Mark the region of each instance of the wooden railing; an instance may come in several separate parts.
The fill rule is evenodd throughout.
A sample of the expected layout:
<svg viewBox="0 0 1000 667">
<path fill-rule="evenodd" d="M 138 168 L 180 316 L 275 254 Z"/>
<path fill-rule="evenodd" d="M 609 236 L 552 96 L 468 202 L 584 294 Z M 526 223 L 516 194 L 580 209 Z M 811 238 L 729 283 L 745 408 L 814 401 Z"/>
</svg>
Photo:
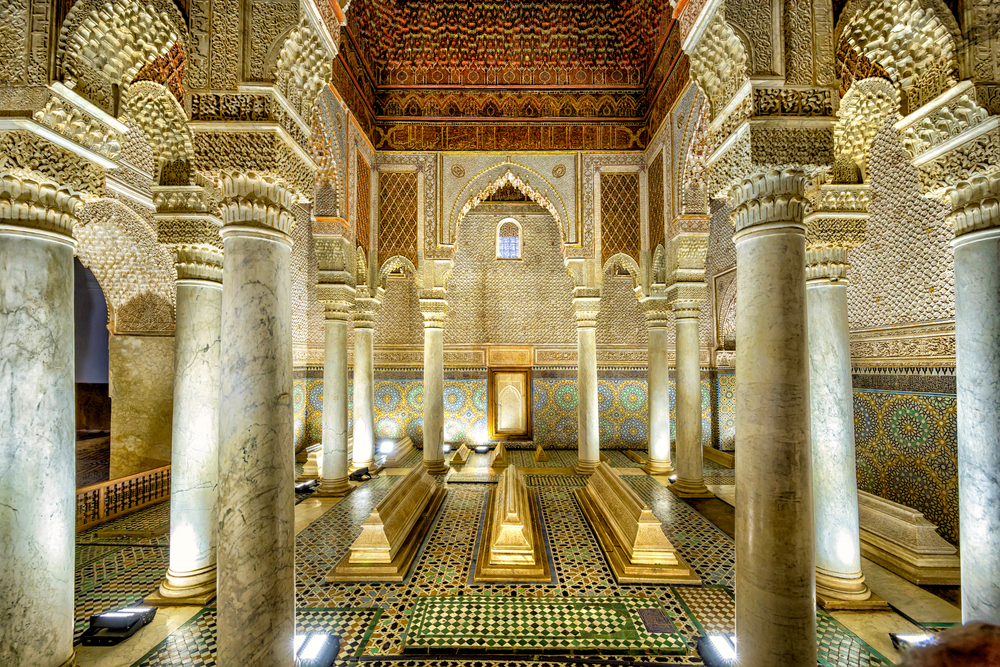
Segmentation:
<svg viewBox="0 0 1000 667">
<path fill-rule="evenodd" d="M 141 508 L 167 500 L 170 494 L 171 466 L 165 466 L 133 475 L 86 487 L 77 490 L 76 505 L 76 531 L 92 527 Z"/>
</svg>

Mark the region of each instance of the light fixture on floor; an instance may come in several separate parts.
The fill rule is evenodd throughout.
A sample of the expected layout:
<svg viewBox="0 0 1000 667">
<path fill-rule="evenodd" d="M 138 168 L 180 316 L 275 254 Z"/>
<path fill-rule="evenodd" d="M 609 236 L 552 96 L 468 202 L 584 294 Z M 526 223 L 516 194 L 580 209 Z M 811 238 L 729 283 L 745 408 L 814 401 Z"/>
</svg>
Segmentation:
<svg viewBox="0 0 1000 667">
<path fill-rule="evenodd" d="M 338 655 L 340 646 L 340 637 L 336 635 L 312 633 L 305 635 L 295 635 L 294 649 L 298 667 L 330 667 Z"/>
<path fill-rule="evenodd" d="M 736 650 L 736 637 L 732 635 L 709 635 L 697 637 L 697 651 L 707 667 L 729 667 L 735 664 L 737 655 Z"/>
<path fill-rule="evenodd" d="M 444 446 L 443 444 L 443 453 L 448 453 L 451 451 L 451 447 L 449 444 L 445 444 Z"/>
<path fill-rule="evenodd" d="M 677 475 L 673 475 L 668 478 L 671 483 L 673 483 L 677 481 Z"/>
<path fill-rule="evenodd" d="M 907 649 L 924 645 L 933 642 L 935 636 L 931 634 L 897 633 L 889 633 L 892 644 L 895 649 L 901 651 Z"/>
<path fill-rule="evenodd" d="M 129 638 L 145 625 L 152 621 L 156 613 L 156 607 L 137 606 L 123 608 L 92 615 L 90 619 L 90 626 L 81 637 L 81 643 L 85 646 L 114 646 Z"/>
<path fill-rule="evenodd" d="M 295 485 L 295 493 L 302 493 L 310 490 L 319 484 L 317 480 L 308 480 L 303 482 L 302 482 Z"/>
<path fill-rule="evenodd" d="M 390 441 L 384 441 L 379 444 L 379 452 L 382 454 L 388 455 L 392 453 L 394 448 L 394 442 Z"/>
<path fill-rule="evenodd" d="M 488 447 L 484 445 L 480 445 L 475 448 L 476 453 L 485 453 L 488 451 Z"/>
</svg>

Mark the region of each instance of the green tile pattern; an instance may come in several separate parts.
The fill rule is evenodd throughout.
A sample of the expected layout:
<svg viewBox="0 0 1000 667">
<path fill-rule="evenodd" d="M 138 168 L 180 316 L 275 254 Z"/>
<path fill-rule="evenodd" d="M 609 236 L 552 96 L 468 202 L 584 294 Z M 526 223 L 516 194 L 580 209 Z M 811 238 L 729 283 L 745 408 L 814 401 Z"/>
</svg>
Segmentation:
<svg viewBox="0 0 1000 667">
<path fill-rule="evenodd" d="M 425 596 L 416 599 L 403 646 L 404 650 L 415 648 L 455 648 L 475 650 L 539 650 L 633 652 L 683 653 L 687 650 L 684 637 L 677 633 L 649 633 L 640 616 L 640 610 L 659 607 L 656 601 L 643 598 L 599 597 L 569 599 L 563 598 L 521 598 L 490 596 Z"/>
</svg>

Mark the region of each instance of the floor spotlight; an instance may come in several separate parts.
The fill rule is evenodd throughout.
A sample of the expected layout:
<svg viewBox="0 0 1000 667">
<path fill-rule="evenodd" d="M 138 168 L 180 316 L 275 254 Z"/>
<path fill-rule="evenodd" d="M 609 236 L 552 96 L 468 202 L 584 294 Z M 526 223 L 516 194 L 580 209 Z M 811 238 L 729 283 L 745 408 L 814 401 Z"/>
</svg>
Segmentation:
<svg viewBox="0 0 1000 667">
<path fill-rule="evenodd" d="M 307 635 L 295 635 L 294 646 L 298 667 L 330 667 L 338 655 L 340 646 L 340 637 L 336 635 L 312 633 Z"/>
<path fill-rule="evenodd" d="M 302 493 L 310 490 L 319 484 L 317 480 L 308 480 L 303 482 L 302 482 L 295 485 L 295 493 Z"/>
<path fill-rule="evenodd" d="M 90 616 L 90 626 L 81 637 L 81 643 L 85 646 L 114 646 L 129 638 L 154 619 L 156 612 L 156 607 L 134 606 L 100 613 Z"/>
<path fill-rule="evenodd" d="M 448 453 L 451 451 L 451 447 L 449 444 L 445 444 L 444 446 L 443 444 L 443 451 L 444 453 Z"/>
<path fill-rule="evenodd" d="M 392 453 L 394 449 L 394 442 L 390 441 L 384 441 L 379 444 L 379 452 L 382 454 L 388 455 Z"/>
<path fill-rule="evenodd" d="M 729 667 L 735 664 L 737 655 L 736 650 L 736 637 L 731 635 L 709 635 L 697 637 L 697 651 L 707 667 Z"/>
<path fill-rule="evenodd" d="M 930 634 L 896 633 L 889 633 L 890 638 L 893 646 L 896 650 L 900 651 L 911 648 L 925 645 L 934 641 L 934 635 Z"/>
<path fill-rule="evenodd" d="M 485 453 L 488 451 L 488 447 L 484 445 L 480 445 L 475 448 L 476 453 Z"/>
</svg>

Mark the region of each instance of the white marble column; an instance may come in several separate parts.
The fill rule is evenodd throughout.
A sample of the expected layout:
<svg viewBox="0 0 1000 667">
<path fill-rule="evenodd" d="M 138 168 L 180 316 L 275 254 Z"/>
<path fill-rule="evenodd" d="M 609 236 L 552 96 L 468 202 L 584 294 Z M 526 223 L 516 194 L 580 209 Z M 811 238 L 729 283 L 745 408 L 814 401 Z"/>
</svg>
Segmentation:
<svg viewBox="0 0 1000 667">
<path fill-rule="evenodd" d="M 1000 209 L 996 206 L 1000 193 L 1000 179 L 995 177 L 991 184 L 979 182 L 979 204 L 972 202 L 954 218 L 956 237 L 954 241 L 956 309 L 958 457 L 962 613 L 964 622 L 981 621 L 1000 625 Z M 956 201 L 961 205 L 978 193 L 967 193 Z"/>
<path fill-rule="evenodd" d="M 0 620 L 0 664 L 21 667 L 56 667 L 73 665 L 74 656 L 75 429 L 73 215 L 80 198 L 57 185 L 25 185 L 13 198 L 35 194 L 34 200 L 22 201 L 19 219 L 0 218 Z M 17 177 L 4 175 L 1 191 L 15 185 Z M 0 206 L 0 215 L 8 215 L 12 208 Z"/>
<path fill-rule="evenodd" d="M 360 298 L 360 288 L 354 318 L 354 362 L 353 385 L 353 458 L 352 469 L 374 466 L 374 385 L 373 350 L 374 299 Z"/>
<path fill-rule="evenodd" d="M 216 595 L 216 559 L 218 516 L 220 363 L 222 296 L 222 252 L 218 248 L 181 246 L 175 249 L 178 274 L 177 282 L 171 466 L 170 545 L 169 569 L 156 594 L 145 599 L 147 603 L 162 606 L 185 604 L 204 606 Z"/>
<path fill-rule="evenodd" d="M 684 302 L 674 306 L 676 336 L 676 452 L 677 480 L 668 488 L 678 496 L 690 498 L 711 498 L 715 496 L 706 488 L 703 479 L 702 420 L 702 401 L 699 350 L 699 309 L 692 303 Z"/>
<path fill-rule="evenodd" d="M 444 321 L 448 303 L 444 299 L 421 296 L 420 305 L 424 320 L 423 418 L 423 464 L 431 473 L 442 474 L 448 469 L 444 462 L 443 446 L 444 442 L 444 371 L 443 348 Z"/>
<path fill-rule="evenodd" d="M 319 486 L 314 494 L 319 497 L 341 497 L 350 493 L 353 488 L 348 482 L 349 467 L 348 454 L 348 402 L 347 323 L 349 303 L 345 300 L 343 309 L 334 309 L 332 313 L 328 303 L 325 325 L 324 390 L 322 434 L 323 449 L 322 462 L 322 475 Z"/>
<path fill-rule="evenodd" d="M 578 461 L 574 469 L 577 474 L 590 474 L 596 469 L 600 462 L 597 361 L 596 348 L 596 322 L 599 309 L 599 291 L 595 289 L 577 288 L 574 292 L 574 307 L 577 326 L 578 346 Z"/>
<path fill-rule="evenodd" d="M 648 336 L 648 419 L 649 442 L 648 460 L 643 469 L 651 475 L 674 475 L 674 469 L 671 463 L 671 447 L 669 393 L 669 308 L 664 297 L 650 297 L 643 300 Z"/>
<path fill-rule="evenodd" d="M 839 276 L 846 275 L 847 247 L 808 251 L 807 296 L 813 495 L 816 539 L 816 589 L 821 599 L 835 601 L 842 607 L 846 603 L 860 603 L 871 598 L 861 567 L 852 381 L 848 328 L 847 281 Z"/>
<path fill-rule="evenodd" d="M 805 177 L 800 170 L 756 173 L 732 189 L 738 271 L 737 318 L 737 345 L 736 542 L 736 620 L 738 655 L 742 667 L 815 667 L 817 658 L 815 591 L 815 544 L 813 518 L 805 274 L 804 270 L 805 238 L 802 211 Z"/>
<path fill-rule="evenodd" d="M 220 667 L 292 667 L 295 618 L 294 575 L 294 473 L 291 328 L 291 194 L 276 183 L 244 184 L 241 180 L 230 186 L 224 183 L 224 214 L 236 221 L 225 220 L 222 232 L 225 253 L 223 281 L 220 426 L 217 663 Z M 253 217 L 265 195 L 277 200 L 267 207 L 269 228 Z M 256 197 L 244 204 L 248 191 Z M 259 226 L 249 226 L 242 221 L 255 221 Z"/>
</svg>

